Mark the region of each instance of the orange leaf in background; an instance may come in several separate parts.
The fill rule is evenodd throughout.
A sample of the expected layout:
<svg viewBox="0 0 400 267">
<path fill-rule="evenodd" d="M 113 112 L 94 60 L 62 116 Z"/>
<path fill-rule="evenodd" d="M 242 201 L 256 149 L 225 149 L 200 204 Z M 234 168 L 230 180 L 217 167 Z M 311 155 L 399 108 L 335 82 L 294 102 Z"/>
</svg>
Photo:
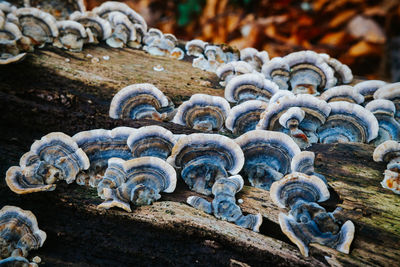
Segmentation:
<svg viewBox="0 0 400 267">
<path fill-rule="evenodd" d="M 296 25 L 299 26 L 309 26 L 313 25 L 314 21 L 310 16 L 305 15 L 301 15 L 297 20 L 297 21 Z"/>
<path fill-rule="evenodd" d="M 270 38 L 273 39 L 277 40 L 281 42 L 287 42 L 288 40 L 287 38 L 277 33 L 277 29 L 275 25 L 268 25 L 264 30 L 264 34 Z"/>
<path fill-rule="evenodd" d="M 236 14 L 229 14 L 227 17 L 226 24 L 226 28 L 228 33 L 230 33 L 234 31 L 239 27 L 240 19 L 240 15 Z"/>
<path fill-rule="evenodd" d="M 344 10 L 346 11 L 342 11 L 331 20 L 328 25 L 331 28 L 335 28 L 341 25 L 351 19 L 357 12 L 356 10 Z"/>
<path fill-rule="evenodd" d="M 365 41 L 361 41 L 351 47 L 348 52 L 348 55 L 352 57 L 356 57 L 372 55 L 380 55 L 382 51 L 382 46 L 374 44 L 369 43 Z"/>
<path fill-rule="evenodd" d="M 319 42 L 321 44 L 333 46 L 337 46 L 341 44 L 345 41 L 346 34 L 344 31 L 340 31 L 340 32 L 329 33 L 324 36 Z"/>
<path fill-rule="evenodd" d="M 334 12 L 339 10 L 343 7 L 351 4 L 359 6 L 361 6 L 366 3 L 365 2 L 364 0 L 337 0 L 333 1 L 329 1 L 329 4 L 322 10 L 320 11 L 329 12 Z"/>
<path fill-rule="evenodd" d="M 313 4 L 312 2 L 313 8 L 314 11 L 319 11 L 324 7 L 327 2 L 329 2 L 329 0 L 316 0 L 316 2 L 315 0 Z"/>
</svg>

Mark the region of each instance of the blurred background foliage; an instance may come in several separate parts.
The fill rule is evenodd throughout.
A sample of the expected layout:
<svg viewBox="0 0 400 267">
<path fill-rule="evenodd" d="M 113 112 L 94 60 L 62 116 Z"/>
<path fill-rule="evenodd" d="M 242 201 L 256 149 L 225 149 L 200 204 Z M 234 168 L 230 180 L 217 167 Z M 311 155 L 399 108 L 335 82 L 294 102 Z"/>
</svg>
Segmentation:
<svg viewBox="0 0 400 267">
<path fill-rule="evenodd" d="M 400 81 L 400 0 L 394 0 L 300 0 L 183 0 L 126 0 L 125 2 L 141 14 L 151 27 L 160 28 L 163 32 L 173 33 L 181 40 L 189 40 L 197 38 L 214 43 L 224 43 L 240 48 L 251 47 L 267 51 L 271 57 L 282 56 L 294 51 L 309 49 L 327 53 L 350 66 L 355 74 L 371 79 L 376 78 L 396 81 Z M 86 0 L 89 9 L 101 4 L 104 0 Z"/>
</svg>

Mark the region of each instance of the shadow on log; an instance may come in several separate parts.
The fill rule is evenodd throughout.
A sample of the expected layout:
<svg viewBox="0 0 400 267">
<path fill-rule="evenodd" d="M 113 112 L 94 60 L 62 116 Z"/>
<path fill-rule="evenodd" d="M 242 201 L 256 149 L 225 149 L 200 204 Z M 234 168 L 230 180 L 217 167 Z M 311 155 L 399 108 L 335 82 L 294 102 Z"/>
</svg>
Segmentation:
<svg viewBox="0 0 400 267">
<path fill-rule="evenodd" d="M 38 254 L 47 266 L 76 266 L 169 265 L 199 265 L 264 266 L 268 264 L 275 266 L 384 265 L 396 266 L 400 261 L 400 202 L 398 196 L 380 186 L 385 165 L 372 162 L 373 146 L 361 144 L 340 144 L 328 145 L 316 144 L 309 149 L 316 153 L 316 170 L 326 176 L 331 188 L 331 200 L 322 204 L 330 212 L 337 206 L 342 207 L 341 217 L 354 221 L 356 229 L 355 237 L 349 255 L 318 245 L 311 245 L 309 258 L 305 258 L 280 230 L 278 219 L 279 209 L 271 202 L 268 192 L 247 186 L 236 196 L 243 199 L 242 210 L 246 213 L 262 213 L 264 221 L 259 234 L 216 219 L 185 204 L 186 197 L 196 194 L 188 190 L 182 181 L 178 182 L 177 190 L 172 194 L 163 195 L 161 201 L 149 206 L 136 208 L 132 213 L 116 210 L 100 211 L 95 208 L 101 201 L 94 189 L 59 183 L 55 191 L 18 196 L 8 189 L 3 178 L 0 183 L 0 205 L 16 205 L 32 211 L 38 218 L 40 228 L 49 235 L 43 247 L 37 251 L 32 251 L 30 258 Z M 108 117 L 108 109 L 112 96 L 120 89 L 130 84 L 146 82 L 153 83 L 178 105 L 195 92 L 223 96 L 223 88 L 219 88 L 216 75 L 191 68 L 191 63 L 150 56 L 136 50 L 95 47 L 76 54 L 55 50 L 38 52 L 19 64 L 0 67 L 0 172 L 4 178 L 7 168 L 18 163 L 19 159 L 35 140 L 52 131 L 61 131 L 71 135 L 80 131 L 98 128 L 110 129 L 121 125 L 135 127 L 157 123 L 152 121 L 131 121 L 113 120 Z M 176 133 L 192 133 L 190 129 L 170 123 L 158 123 Z M 153 67 L 159 64 L 166 70 L 160 72 L 153 71 Z M 92 63 L 87 53 L 99 58 L 100 62 Z M 107 62 L 101 58 L 106 55 L 111 57 Z"/>
</svg>

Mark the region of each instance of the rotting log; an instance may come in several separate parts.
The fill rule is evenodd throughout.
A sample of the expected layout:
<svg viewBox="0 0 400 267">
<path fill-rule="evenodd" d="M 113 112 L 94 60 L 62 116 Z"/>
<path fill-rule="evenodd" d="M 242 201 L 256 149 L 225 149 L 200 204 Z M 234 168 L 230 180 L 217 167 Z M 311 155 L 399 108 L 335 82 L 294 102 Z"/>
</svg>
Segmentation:
<svg viewBox="0 0 400 267">
<path fill-rule="evenodd" d="M 331 212 L 338 206 L 344 209 L 339 213 L 343 221 L 349 219 L 354 222 L 356 231 L 350 254 L 344 254 L 323 246 L 312 244 L 309 257 L 303 257 L 295 246 L 281 232 L 278 221 L 279 208 L 271 202 L 268 192 L 247 186 L 236 196 L 243 199 L 242 210 L 246 213 L 262 213 L 264 221 L 259 234 L 216 219 L 185 204 L 186 198 L 194 193 L 188 190 L 182 181 L 178 182 L 177 190 L 172 194 L 163 194 L 162 199 L 150 206 L 136 208 L 132 213 L 116 210 L 99 211 L 95 208 L 101 201 L 94 189 L 60 183 L 54 191 L 19 196 L 10 191 L 4 182 L 5 172 L 11 165 L 17 165 L 21 155 L 27 151 L 34 140 L 52 131 L 61 131 L 71 135 L 80 131 L 98 128 L 110 129 L 122 125 L 136 127 L 157 123 L 177 133 L 192 133 L 190 129 L 170 123 L 161 123 L 148 120 L 138 121 L 108 119 L 108 109 L 112 96 L 120 89 L 130 84 L 146 82 L 153 83 L 178 105 L 195 93 L 204 93 L 223 96 L 223 89 L 219 86 L 215 75 L 191 67 L 191 62 L 149 56 L 143 52 L 129 49 L 113 49 L 100 46 L 87 48 L 81 53 L 70 53 L 55 49 L 38 51 L 19 64 L 0 67 L 0 172 L 2 176 L 0 184 L 0 206 L 15 205 L 31 210 L 38 218 L 40 228 L 49 235 L 42 249 L 31 252 L 31 256 L 39 255 L 47 266 L 73 266 L 170 265 L 214 265 L 253 266 L 270 264 L 276 266 L 300 265 L 307 266 L 373 265 L 398 266 L 400 259 L 400 197 L 380 186 L 385 165 L 372 162 L 373 146 L 361 144 L 314 145 L 309 149 L 316 153 L 316 170 L 327 177 L 331 190 L 331 199 L 322 205 Z M 97 63 L 85 56 L 89 53 L 101 60 Z M 157 72 L 152 69 L 157 65 L 161 65 L 165 71 Z M 107 61 L 101 58 L 107 55 L 111 58 Z"/>
</svg>

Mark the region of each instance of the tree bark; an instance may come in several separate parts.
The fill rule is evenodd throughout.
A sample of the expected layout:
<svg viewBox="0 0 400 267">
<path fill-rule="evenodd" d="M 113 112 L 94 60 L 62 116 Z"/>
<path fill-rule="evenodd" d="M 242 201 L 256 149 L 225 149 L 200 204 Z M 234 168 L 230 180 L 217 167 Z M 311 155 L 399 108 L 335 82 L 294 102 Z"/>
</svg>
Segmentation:
<svg viewBox="0 0 400 267">
<path fill-rule="evenodd" d="M 197 194 L 190 191 L 180 179 L 176 191 L 171 194 L 163 194 L 161 200 L 152 205 L 136 208 L 130 213 L 115 209 L 104 211 L 95 209 L 101 202 L 94 189 L 60 182 L 55 191 L 23 195 L 17 195 L 9 190 L 3 178 L 0 183 L 0 206 L 15 205 L 32 211 L 38 219 L 39 227 L 47 233 L 48 237 L 43 247 L 30 253 L 30 258 L 38 254 L 46 265 L 73 266 L 170 265 L 228 265 L 232 266 L 265 265 L 287 266 L 292 265 L 309 266 L 372 265 L 397 266 L 400 261 L 400 205 L 399 196 L 379 186 L 385 166 L 372 161 L 373 146 L 362 144 L 335 144 L 331 145 L 315 144 L 309 149 L 316 153 L 315 169 L 326 177 L 331 188 L 331 199 L 321 205 L 331 212 L 338 206 L 343 207 L 340 218 L 354 221 L 356 232 L 349 256 L 318 244 L 311 244 L 310 257 L 303 257 L 295 245 L 281 232 L 278 220 L 279 212 L 286 212 L 273 204 L 267 191 L 247 186 L 236 196 L 244 201 L 240 208 L 246 213 L 261 213 L 264 219 L 259 234 L 221 220 L 192 208 L 185 203 L 186 197 Z M 0 171 L 3 175 L 10 166 L 17 165 L 20 158 L 35 140 L 50 132 L 59 131 L 72 135 L 80 131 L 98 128 L 110 129 L 122 125 L 136 127 L 153 124 L 159 124 L 176 133 L 193 133 L 190 129 L 167 122 L 119 120 L 113 120 L 108 117 L 108 108 L 113 95 L 122 88 L 130 84 L 147 82 L 155 85 L 178 105 L 195 93 L 204 93 L 223 96 L 223 88 L 219 86 L 217 77 L 213 74 L 192 68 L 190 62 L 150 56 L 143 52 L 129 49 L 114 49 L 99 46 L 86 48 L 82 53 L 70 53 L 55 49 L 38 51 L 19 64 L 0 67 Z M 152 70 L 155 65 L 161 65 L 165 70 L 160 72 Z M 89 53 L 101 60 L 97 63 L 85 55 Z M 101 58 L 106 55 L 111 58 L 107 61 Z"/>
</svg>

